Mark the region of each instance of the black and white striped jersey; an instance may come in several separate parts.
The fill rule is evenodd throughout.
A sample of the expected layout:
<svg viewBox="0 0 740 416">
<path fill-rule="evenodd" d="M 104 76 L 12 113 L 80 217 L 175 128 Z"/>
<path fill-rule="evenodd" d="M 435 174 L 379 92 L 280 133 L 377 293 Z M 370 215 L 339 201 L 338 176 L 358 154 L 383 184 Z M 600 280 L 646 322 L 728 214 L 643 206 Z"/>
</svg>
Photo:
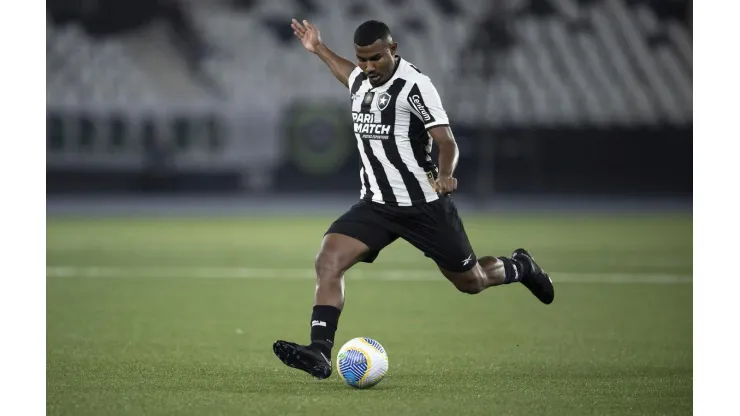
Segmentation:
<svg viewBox="0 0 740 416">
<path fill-rule="evenodd" d="M 361 158 L 360 177 L 362 185 L 361 198 L 388 205 L 407 206 L 434 201 L 439 198 L 429 182 L 429 175 L 436 178 L 437 168 L 431 159 L 432 137 L 426 132 L 431 127 L 450 124 L 438 93 L 430 79 L 409 62 L 399 57 L 392 78 L 381 86 L 372 87 L 362 70 L 357 66 L 349 77 L 353 126 Z"/>
</svg>

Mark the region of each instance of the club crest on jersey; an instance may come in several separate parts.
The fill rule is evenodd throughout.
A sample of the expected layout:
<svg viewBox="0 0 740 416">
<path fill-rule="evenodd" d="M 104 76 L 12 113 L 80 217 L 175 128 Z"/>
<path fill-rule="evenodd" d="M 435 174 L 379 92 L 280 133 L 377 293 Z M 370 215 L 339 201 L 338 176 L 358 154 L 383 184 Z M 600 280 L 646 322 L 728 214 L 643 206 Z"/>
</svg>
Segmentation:
<svg viewBox="0 0 740 416">
<path fill-rule="evenodd" d="M 383 92 L 378 95 L 377 106 L 377 108 L 381 111 L 383 111 L 389 104 L 391 100 L 391 95 L 387 92 Z"/>
<path fill-rule="evenodd" d="M 373 99 L 374 93 L 375 92 L 367 92 L 364 97 L 363 102 L 363 104 L 368 105 L 370 105 Z"/>
</svg>

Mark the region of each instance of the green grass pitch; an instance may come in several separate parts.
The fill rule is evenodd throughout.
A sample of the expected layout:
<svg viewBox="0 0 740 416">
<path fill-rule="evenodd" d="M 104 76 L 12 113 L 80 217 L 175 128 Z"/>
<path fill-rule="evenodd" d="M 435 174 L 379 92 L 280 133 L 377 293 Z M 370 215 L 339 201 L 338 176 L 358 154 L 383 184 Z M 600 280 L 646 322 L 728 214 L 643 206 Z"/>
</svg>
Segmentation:
<svg viewBox="0 0 740 416">
<path fill-rule="evenodd" d="M 379 385 L 365 392 L 348 387 L 335 371 L 330 379 L 317 381 L 278 362 L 270 347 L 276 338 L 307 342 L 314 287 L 311 270 L 320 239 L 333 217 L 261 217 L 210 219 L 47 219 L 47 412 L 51 415 L 289 415 L 679 415 L 692 413 L 692 224 L 691 215 L 593 216 L 565 214 L 549 216 L 466 216 L 464 221 L 477 255 L 506 255 L 519 246 L 527 247 L 553 278 L 557 296 L 552 306 L 541 305 L 521 284 L 494 288 L 474 297 L 460 293 L 436 271 L 434 264 L 402 240 L 384 250 L 374 265 L 361 264 L 347 274 L 347 301 L 336 338 L 337 348 L 351 337 L 366 336 L 379 340 L 389 352 L 390 371 Z"/>
</svg>

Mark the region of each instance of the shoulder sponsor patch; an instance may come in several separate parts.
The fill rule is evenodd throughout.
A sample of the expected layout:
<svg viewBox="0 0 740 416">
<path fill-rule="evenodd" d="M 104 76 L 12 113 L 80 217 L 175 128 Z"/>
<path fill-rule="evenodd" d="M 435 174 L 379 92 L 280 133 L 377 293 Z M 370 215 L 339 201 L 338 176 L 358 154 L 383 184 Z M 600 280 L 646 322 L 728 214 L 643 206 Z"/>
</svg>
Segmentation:
<svg viewBox="0 0 740 416">
<path fill-rule="evenodd" d="M 407 101 L 415 110 L 421 117 L 422 121 L 426 124 L 436 121 L 431 114 L 425 104 L 418 86 L 414 85 L 411 90 L 408 96 Z"/>
</svg>

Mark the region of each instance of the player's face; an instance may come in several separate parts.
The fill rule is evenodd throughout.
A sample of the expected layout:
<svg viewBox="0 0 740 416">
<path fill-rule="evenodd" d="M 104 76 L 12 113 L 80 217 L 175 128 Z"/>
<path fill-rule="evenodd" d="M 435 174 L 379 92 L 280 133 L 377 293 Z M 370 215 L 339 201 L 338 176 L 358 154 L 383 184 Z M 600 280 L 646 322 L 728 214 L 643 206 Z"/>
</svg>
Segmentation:
<svg viewBox="0 0 740 416">
<path fill-rule="evenodd" d="M 395 52 L 397 47 L 395 42 L 390 42 L 378 40 L 371 45 L 367 46 L 355 46 L 356 55 L 358 60 L 358 65 L 368 77 L 370 84 L 374 86 L 380 85 L 389 79 L 393 72 L 395 63 L 394 58 Z"/>
</svg>

